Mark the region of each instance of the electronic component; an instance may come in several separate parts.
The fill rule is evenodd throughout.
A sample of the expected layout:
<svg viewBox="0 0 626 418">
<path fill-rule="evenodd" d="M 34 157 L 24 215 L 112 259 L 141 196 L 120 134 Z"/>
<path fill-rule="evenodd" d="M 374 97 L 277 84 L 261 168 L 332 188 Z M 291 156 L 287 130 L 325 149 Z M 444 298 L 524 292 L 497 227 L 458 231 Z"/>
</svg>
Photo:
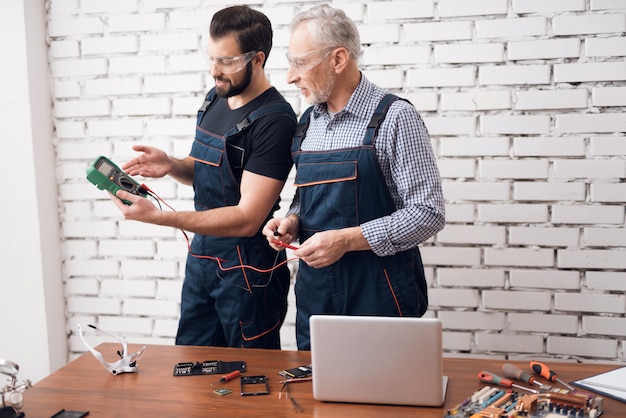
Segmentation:
<svg viewBox="0 0 626 418">
<path fill-rule="evenodd" d="M 219 389 L 215 389 L 213 392 L 221 396 L 224 396 L 229 394 L 232 393 L 232 390 L 225 388 L 217 388 Z"/>
<path fill-rule="evenodd" d="M 597 418 L 603 413 L 602 397 L 596 397 L 580 393 L 555 390 L 550 392 L 534 393 L 528 393 L 486 386 L 461 403 L 447 411 L 443 418 L 465 418 L 469 417 L 478 418 L 553 418 L 560 417 Z"/>
<path fill-rule="evenodd" d="M 139 196 L 147 197 L 147 190 L 141 185 L 128 175 L 110 160 L 104 156 L 100 156 L 93 161 L 86 171 L 88 180 L 102 190 L 106 190 L 115 195 L 118 190 L 123 190 Z M 127 200 L 121 199 L 127 206 L 132 203 Z"/>
<path fill-rule="evenodd" d="M 287 379 L 296 379 L 308 377 L 312 375 L 312 365 L 305 365 L 294 368 L 286 369 L 277 373 Z"/>
<path fill-rule="evenodd" d="M 240 382 L 241 380 L 241 396 L 260 395 L 265 395 L 270 393 L 269 384 L 267 376 L 263 375 L 258 375 L 256 376 L 242 376 Z"/>
</svg>

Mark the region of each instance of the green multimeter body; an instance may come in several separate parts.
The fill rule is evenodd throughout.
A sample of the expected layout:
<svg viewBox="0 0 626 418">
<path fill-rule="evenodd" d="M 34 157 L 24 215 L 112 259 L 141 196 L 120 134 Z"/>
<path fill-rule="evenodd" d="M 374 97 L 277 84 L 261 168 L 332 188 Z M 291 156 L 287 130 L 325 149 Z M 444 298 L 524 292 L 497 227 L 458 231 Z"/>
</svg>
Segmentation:
<svg viewBox="0 0 626 418">
<path fill-rule="evenodd" d="M 108 191 L 114 195 L 120 189 L 139 196 L 146 197 L 147 192 L 140 184 L 127 174 L 109 159 L 103 156 L 98 156 L 86 170 L 87 178 L 92 184 L 96 185 L 99 189 Z M 133 203 L 127 200 L 121 199 L 127 206 Z"/>
</svg>

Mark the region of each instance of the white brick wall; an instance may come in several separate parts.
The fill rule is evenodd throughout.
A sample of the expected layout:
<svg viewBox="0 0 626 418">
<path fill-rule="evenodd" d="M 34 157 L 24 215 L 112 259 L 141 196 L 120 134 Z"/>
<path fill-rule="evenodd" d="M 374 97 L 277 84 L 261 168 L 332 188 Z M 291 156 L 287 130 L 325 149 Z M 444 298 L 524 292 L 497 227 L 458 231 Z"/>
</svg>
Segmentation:
<svg viewBox="0 0 626 418">
<path fill-rule="evenodd" d="M 413 101 L 431 133 L 446 196 L 447 228 L 421 247 L 430 287 L 430 316 L 443 319 L 444 345 L 448 355 L 515 357 L 531 356 L 626 361 L 626 331 L 626 235 L 625 231 L 626 173 L 626 4 L 621 0 L 423 0 L 391 2 L 380 0 L 344 0 L 335 2 L 357 22 L 365 49 L 361 63 L 365 74 L 375 82 Z M 100 153 L 121 163 L 132 157 L 131 145 L 146 142 L 183 157 L 189 150 L 196 110 L 211 83 L 201 52 L 212 13 L 231 2 L 190 0 L 48 1 L 49 53 L 56 145 L 68 329 L 73 330 L 77 322 L 96 323 L 105 330 L 131 335 L 134 341 L 171 344 L 175 336 L 187 244 L 177 230 L 124 221 L 107 197 L 84 180 L 84 168 Z M 304 106 L 296 90 L 285 82 L 289 20 L 307 2 L 296 0 L 261 0 L 254 5 L 268 14 L 275 28 L 274 48 L 267 67 L 268 76 L 299 112 Z M 151 187 L 179 210 L 191 209 L 192 190 L 167 180 L 152 180 Z M 285 349 L 294 349 L 294 294 L 282 334 Z M 72 355 L 85 349 L 73 333 L 68 340 Z M 287 207 L 294 189 L 287 186 L 283 195 L 283 210 Z"/>
</svg>

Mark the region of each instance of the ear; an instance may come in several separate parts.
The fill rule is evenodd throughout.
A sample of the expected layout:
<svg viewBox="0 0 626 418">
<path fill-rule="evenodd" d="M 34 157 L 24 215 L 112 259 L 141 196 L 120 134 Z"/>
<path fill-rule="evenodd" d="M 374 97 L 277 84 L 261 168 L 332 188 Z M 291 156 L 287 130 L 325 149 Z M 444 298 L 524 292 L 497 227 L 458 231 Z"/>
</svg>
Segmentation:
<svg viewBox="0 0 626 418">
<path fill-rule="evenodd" d="M 252 61 L 256 64 L 262 67 L 265 62 L 266 58 L 266 56 L 264 52 L 262 51 L 258 51 L 254 57 Z"/>
<path fill-rule="evenodd" d="M 350 55 L 347 49 L 343 47 L 339 47 L 332 53 L 335 72 L 339 73 L 343 72 L 345 68 L 346 68 L 350 61 Z"/>
</svg>

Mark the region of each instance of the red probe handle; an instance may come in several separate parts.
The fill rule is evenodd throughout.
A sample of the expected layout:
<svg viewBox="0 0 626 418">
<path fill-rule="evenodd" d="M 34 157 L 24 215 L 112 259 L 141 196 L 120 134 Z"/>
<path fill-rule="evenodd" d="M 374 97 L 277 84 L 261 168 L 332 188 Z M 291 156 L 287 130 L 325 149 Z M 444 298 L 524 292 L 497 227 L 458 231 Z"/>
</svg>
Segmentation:
<svg viewBox="0 0 626 418">
<path fill-rule="evenodd" d="M 231 380 L 239 376 L 240 376 L 241 372 L 238 370 L 236 370 L 234 371 L 224 375 L 220 378 L 220 382 L 226 382 Z"/>
<path fill-rule="evenodd" d="M 507 387 L 512 387 L 513 383 L 511 380 L 505 379 L 492 373 L 486 371 L 482 371 L 478 373 L 478 377 L 481 382 L 499 385 Z"/>
<path fill-rule="evenodd" d="M 288 248 L 293 250 L 297 250 L 300 248 L 291 245 L 289 244 L 284 243 L 281 241 L 276 240 L 272 240 L 272 243 L 281 247 Z"/>
</svg>

